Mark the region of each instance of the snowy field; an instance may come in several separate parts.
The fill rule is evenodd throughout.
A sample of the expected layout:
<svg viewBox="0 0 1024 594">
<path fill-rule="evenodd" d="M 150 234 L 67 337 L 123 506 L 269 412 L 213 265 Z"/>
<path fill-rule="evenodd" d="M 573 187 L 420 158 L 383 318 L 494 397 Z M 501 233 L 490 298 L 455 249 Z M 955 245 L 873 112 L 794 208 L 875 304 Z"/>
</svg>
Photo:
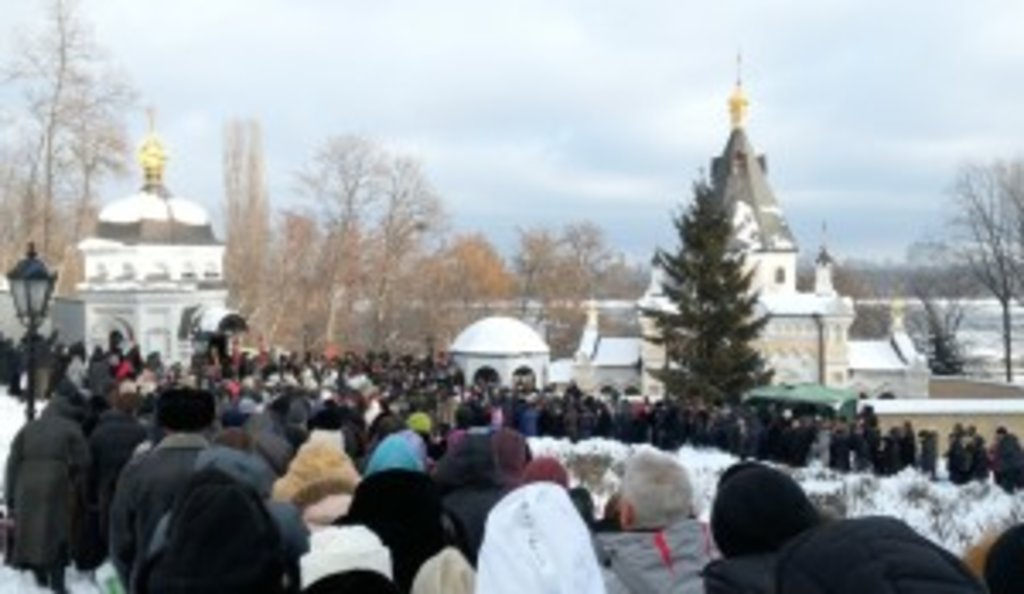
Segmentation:
<svg viewBox="0 0 1024 594">
<path fill-rule="evenodd" d="M 946 482 L 932 482 L 912 469 L 893 477 L 881 478 L 863 474 L 841 474 L 819 467 L 789 471 L 825 513 L 835 517 L 856 517 L 887 514 L 902 519 L 922 534 L 959 555 L 988 531 L 1000 531 L 1013 524 L 1024 521 L 1024 493 L 1010 497 L 992 483 L 974 483 L 960 488 Z M 567 441 L 543 438 L 529 440 L 534 455 L 549 455 L 559 458 L 570 471 L 574 485 L 581 484 L 590 489 L 600 511 L 609 495 L 617 489 L 625 462 L 635 447 L 608 440 L 590 440 L 573 445 Z M 689 472 L 702 519 L 707 520 L 719 475 L 738 459 L 722 452 L 684 447 L 677 452 L 677 459 Z"/>
<path fill-rule="evenodd" d="M 894 477 L 881 479 L 866 475 L 841 475 L 819 467 L 792 471 L 793 475 L 825 512 L 836 517 L 876 515 L 888 515 L 900 518 L 934 541 L 959 554 L 986 532 L 1000 530 L 1014 523 L 1024 521 L 1024 495 L 1008 496 L 992 484 L 973 484 L 960 488 L 944 482 L 930 482 L 918 473 L 909 470 Z M 625 461 L 636 447 L 613 441 L 596 439 L 574 444 L 564 440 L 540 438 L 529 440 L 534 456 L 549 455 L 560 459 L 570 471 L 574 485 L 581 484 L 590 489 L 600 510 L 610 494 L 617 490 Z M 707 518 L 720 472 L 737 461 L 734 457 L 717 451 L 701 450 L 685 447 L 677 452 L 678 460 L 688 471 L 694 486 L 696 500 L 703 519 Z M 24 421 L 24 406 L 0 390 L 0 460 L 6 461 L 11 442 Z M 0 566 L 0 594 L 47 592 L 36 587 L 28 575 Z M 70 591 L 75 594 L 98 594 L 99 590 L 88 576 L 72 571 L 68 575 Z"/>
</svg>

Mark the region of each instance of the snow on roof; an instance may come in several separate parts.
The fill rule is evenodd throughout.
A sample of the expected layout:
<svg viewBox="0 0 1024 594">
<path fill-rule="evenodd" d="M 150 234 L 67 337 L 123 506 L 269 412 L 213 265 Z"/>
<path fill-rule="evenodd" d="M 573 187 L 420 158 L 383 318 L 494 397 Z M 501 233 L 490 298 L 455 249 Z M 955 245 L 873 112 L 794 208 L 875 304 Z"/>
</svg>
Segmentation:
<svg viewBox="0 0 1024 594">
<path fill-rule="evenodd" d="M 632 367 L 637 365 L 641 357 L 642 340 L 638 338 L 611 338 L 601 337 L 598 341 L 595 355 L 593 359 L 593 365 L 597 367 Z"/>
<path fill-rule="evenodd" d="M 845 298 L 839 298 L 832 296 L 823 296 L 812 293 L 767 293 L 760 296 L 759 303 L 767 314 L 775 316 L 792 316 L 829 315 L 841 314 L 853 316 L 852 302 Z"/>
<path fill-rule="evenodd" d="M 597 344 L 600 339 L 599 333 L 596 329 L 589 327 L 585 327 L 581 337 L 580 344 L 577 350 L 577 355 L 582 355 L 588 359 L 592 359 L 595 354 Z"/>
<path fill-rule="evenodd" d="M 903 360 L 910 364 L 922 360 L 923 356 L 919 353 L 915 344 L 908 334 L 904 331 L 899 331 L 893 334 L 892 339 L 893 346 L 897 349 L 899 354 Z"/>
<path fill-rule="evenodd" d="M 550 350 L 548 346 L 535 330 L 520 320 L 508 317 L 495 316 L 479 320 L 461 332 L 452 344 L 449 350 L 454 354 L 469 354 L 492 355 L 548 354 Z"/>
<path fill-rule="evenodd" d="M 163 221 L 175 221 L 186 225 L 201 226 L 207 225 L 211 222 L 205 209 L 197 203 L 178 197 L 163 198 L 145 190 L 133 195 L 111 203 L 102 209 L 98 217 L 99 222 L 119 224 L 135 223 L 142 220 Z"/>
<path fill-rule="evenodd" d="M 108 250 L 123 248 L 124 244 L 121 242 L 108 239 L 93 237 L 89 237 L 79 242 L 77 247 L 81 250 L 91 251 Z"/>
<path fill-rule="evenodd" d="M 904 371 L 908 366 L 901 358 L 890 342 L 886 340 L 879 341 L 848 341 L 849 368 L 853 370 L 890 371 Z"/>
<path fill-rule="evenodd" d="M 920 399 L 880 399 L 859 401 L 859 408 L 871 405 L 877 414 L 908 415 L 912 414 L 929 415 L 962 414 L 1024 414 L 1024 399 L 1013 399 L 1007 398 L 989 399 Z"/>
<path fill-rule="evenodd" d="M 574 371 L 574 362 L 570 359 L 562 359 L 554 361 L 550 364 L 548 374 L 548 382 L 554 384 L 568 384 L 573 381 Z"/>
</svg>

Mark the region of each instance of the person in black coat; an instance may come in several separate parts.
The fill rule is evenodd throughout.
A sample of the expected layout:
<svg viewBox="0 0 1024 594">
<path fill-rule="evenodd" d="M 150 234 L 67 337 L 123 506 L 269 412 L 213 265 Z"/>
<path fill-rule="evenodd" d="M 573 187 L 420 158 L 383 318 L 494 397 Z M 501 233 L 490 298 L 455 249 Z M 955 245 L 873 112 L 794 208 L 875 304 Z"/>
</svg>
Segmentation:
<svg viewBox="0 0 1024 594">
<path fill-rule="evenodd" d="M 927 430 L 922 430 L 919 435 L 920 437 L 920 454 L 919 467 L 922 473 L 926 474 L 934 480 L 936 476 L 938 453 L 938 436 L 935 431 Z"/>
<path fill-rule="evenodd" d="M 152 450 L 133 459 L 124 469 L 118 481 L 110 511 L 109 543 L 111 560 L 130 592 L 136 591 L 136 581 L 144 563 L 148 545 L 160 519 L 166 514 L 194 471 L 196 458 L 209 444 L 202 434 L 214 421 L 216 408 L 213 395 L 205 391 L 186 388 L 172 388 L 160 394 L 157 405 L 157 422 L 166 434 Z"/>
<path fill-rule="evenodd" d="M 775 572 L 776 592 L 788 594 L 850 594 L 854 593 L 897 594 L 985 594 L 985 589 L 957 557 L 918 534 L 900 520 L 887 517 L 869 517 L 832 522 L 799 536 L 784 547 L 779 556 Z"/>
<path fill-rule="evenodd" d="M 482 542 L 487 516 L 500 499 L 507 493 L 509 486 L 503 482 L 496 464 L 492 437 L 489 433 L 473 431 L 439 461 L 434 473 L 434 479 L 440 488 L 444 507 L 459 524 L 466 538 L 466 557 L 474 565 Z"/>
<path fill-rule="evenodd" d="M 773 576 L 778 552 L 787 542 L 821 524 L 822 517 L 801 488 L 790 476 L 778 470 L 755 463 L 744 462 L 727 469 L 720 480 L 711 515 L 711 530 L 716 543 L 724 558 L 711 563 L 703 569 L 705 594 L 775 594 Z"/>
<path fill-rule="evenodd" d="M 900 470 L 910 467 L 917 467 L 918 463 L 917 456 L 917 445 L 915 433 L 912 425 L 910 421 L 906 421 L 901 429 L 899 437 L 900 461 Z"/>
<path fill-rule="evenodd" d="M 846 426 L 847 425 L 840 423 L 836 429 L 830 444 L 830 455 L 829 462 L 830 468 L 839 472 L 849 472 L 851 469 L 851 439 Z"/>
<path fill-rule="evenodd" d="M 950 481 L 955 485 L 963 485 L 970 481 L 971 477 L 972 457 L 966 443 L 966 436 L 961 433 L 955 432 L 950 438 L 950 446 L 947 455 L 947 468 Z"/>
<path fill-rule="evenodd" d="M 968 445 L 971 458 L 971 465 L 970 478 L 979 481 L 984 482 L 988 480 L 990 473 L 990 462 L 987 449 L 984 438 L 979 435 L 975 435 Z"/>
<path fill-rule="evenodd" d="M 14 520 L 14 549 L 8 552 L 8 559 L 14 566 L 32 568 L 40 584 L 48 584 L 55 592 L 65 592 L 64 572 L 73 554 L 73 536 L 84 515 L 81 505 L 89 466 L 89 453 L 86 441 L 65 400 L 61 398 L 54 398 L 39 418 L 23 426 L 14 438 L 6 464 L 5 485 L 5 502 Z"/>
<path fill-rule="evenodd" d="M 92 463 L 87 494 L 87 500 L 90 512 L 89 525 L 95 529 L 85 549 L 85 562 L 80 564 L 86 569 L 95 568 L 106 557 L 109 545 L 108 532 L 110 508 L 121 471 L 131 459 L 137 447 L 147 439 L 148 431 L 135 417 L 140 401 L 138 393 L 131 389 L 131 384 L 124 384 L 130 389 L 120 390 L 112 396 L 112 408 L 100 415 L 96 428 L 88 438 Z"/>
<path fill-rule="evenodd" d="M 394 570 L 394 580 L 402 592 L 409 592 L 417 572 L 423 563 L 438 553 L 449 543 L 443 520 L 443 510 L 437 486 L 426 474 L 405 470 L 388 470 L 368 476 L 357 487 L 347 516 L 336 523 L 344 525 L 364 525 L 374 532 L 391 551 Z"/>
<path fill-rule="evenodd" d="M 995 477 L 996 483 L 1008 493 L 1012 493 L 1024 485 L 1024 453 L 1016 436 L 1010 433 L 1005 428 L 1001 427 L 997 430 L 994 458 L 996 472 Z"/>
</svg>

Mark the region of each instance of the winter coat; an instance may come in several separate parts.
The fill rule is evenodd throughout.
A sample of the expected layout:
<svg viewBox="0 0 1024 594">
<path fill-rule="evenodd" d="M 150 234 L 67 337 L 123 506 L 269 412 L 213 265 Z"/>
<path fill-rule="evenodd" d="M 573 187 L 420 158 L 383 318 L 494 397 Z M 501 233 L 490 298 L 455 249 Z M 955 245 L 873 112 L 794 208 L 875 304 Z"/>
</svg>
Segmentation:
<svg viewBox="0 0 1024 594">
<path fill-rule="evenodd" d="M 138 445 L 147 439 L 147 429 L 132 416 L 117 410 L 110 410 L 101 415 L 97 426 L 89 438 L 89 446 L 91 457 L 91 466 L 87 498 L 90 508 L 90 520 L 95 528 L 94 539 L 90 546 L 101 552 L 100 559 L 105 558 L 108 547 L 109 512 L 120 473 L 132 457 Z"/>
<path fill-rule="evenodd" d="M 704 590 L 706 594 L 776 594 L 774 579 L 777 554 L 763 554 L 738 557 L 713 561 L 705 567 L 703 572 Z"/>
<path fill-rule="evenodd" d="M 290 463 L 295 455 L 295 450 L 289 442 L 282 437 L 268 430 L 261 430 L 253 431 L 247 430 L 253 441 L 253 448 L 270 466 L 276 475 L 283 476 L 287 471 Z"/>
<path fill-rule="evenodd" d="M 968 448 L 972 458 L 971 467 L 971 478 L 981 481 L 985 481 L 989 478 L 990 470 L 990 462 L 984 440 L 980 437 L 976 437 L 972 444 Z"/>
<path fill-rule="evenodd" d="M 712 557 L 712 545 L 708 528 L 697 520 L 683 520 L 662 531 L 654 532 L 644 531 L 598 534 L 597 539 L 597 548 L 608 594 L 700 594 L 705 592 L 701 573 Z"/>
<path fill-rule="evenodd" d="M 851 454 L 851 439 L 849 435 L 842 432 L 838 432 L 832 438 L 830 446 L 830 454 L 829 467 L 840 472 L 849 472 L 851 468 L 850 458 Z"/>
<path fill-rule="evenodd" d="M 442 519 L 443 511 L 437 487 L 424 473 L 402 470 L 389 470 L 371 476 L 360 482 L 353 499 L 348 515 L 340 522 L 346 525 L 363 525 L 372 530 L 391 551 L 394 580 L 402 592 L 409 592 L 416 573 L 423 563 L 441 551 L 447 545 L 445 530 Z"/>
<path fill-rule="evenodd" d="M 1000 439 L 995 448 L 995 466 L 998 470 L 997 479 L 1001 487 L 1011 492 L 1021 486 L 1022 476 L 1024 472 L 1024 455 L 1016 435 L 1006 435 Z"/>
<path fill-rule="evenodd" d="M 869 517 L 832 522 L 798 537 L 784 547 L 780 553 L 776 570 L 776 592 L 790 594 L 850 594 L 856 592 L 880 594 L 982 594 L 986 591 L 955 556 L 927 540 L 901 521 L 886 517 Z"/>
<path fill-rule="evenodd" d="M 111 517 L 109 538 L 111 559 L 125 584 L 134 584 L 152 536 L 160 520 L 168 511 L 181 490 L 188 482 L 193 472 L 198 454 L 209 446 L 201 435 L 189 433 L 180 433 L 167 436 L 150 451 L 133 459 L 125 468 L 118 482 L 110 512 Z"/>
<path fill-rule="evenodd" d="M 441 489 L 443 506 L 458 523 L 466 539 L 467 557 L 474 566 L 483 538 L 487 516 L 507 491 L 500 478 L 495 460 L 491 436 L 485 433 L 471 433 L 440 461 L 436 469 L 434 479 Z"/>
<path fill-rule="evenodd" d="M 49 567 L 66 564 L 69 555 L 75 552 L 71 550 L 72 536 L 84 517 L 84 495 L 89 459 L 88 446 L 79 426 L 71 419 L 68 407 L 62 399 L 54 399 L 38 419 L 25 425 L 14 438 L 7 461 L 5 485 L 6 502 L 14 520 L 14 548 L 11 560 L 15 566 Z"/>
<path fill-rule="evenodd" d="M 937 436 L 934 432 L 928 432 L 921 437 L 920 456 L 920 468 L 922 472 L 931 476 L 935 475 L 937 468 L 938 451 Z"/>
<path fill-rule="evenodd" d="M 89 390 L 93 394 L 106 398 L 114 384 L 114 381 L 110 370 L 110 366 L 106 359 L 101 357 L 90 360 L 87 371 L 87 381 Z"/>
<path fill-rule="evenodd" d="M 195 470 L 199 471 L 205 468 L 215 468 L 223 472 L 254 489 L 262 500 L 281 537 L 282 552 L 286 560 L 297 569 L 299 558 L 309 550 L 309 532 L 296 505 L 270 500 L 273 472 L 258 455 L 220 446 L 215 446 L 201 451 L 196 458 Z"/>
</svg>

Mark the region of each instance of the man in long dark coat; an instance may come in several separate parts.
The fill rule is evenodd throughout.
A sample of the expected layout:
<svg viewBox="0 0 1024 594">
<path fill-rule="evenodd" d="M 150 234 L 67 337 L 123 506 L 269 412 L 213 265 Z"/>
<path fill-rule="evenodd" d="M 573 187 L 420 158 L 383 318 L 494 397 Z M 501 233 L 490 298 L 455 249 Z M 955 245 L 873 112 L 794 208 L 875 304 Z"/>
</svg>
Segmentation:
<svg viewBox="0 0 1024 594">
<path fill-rule="evenodd" d="M 32 569 L 41 585 L 47 585 L 57 593 L 65 592 L 64 571 L 71 558 L 72 535 L 76 524 L 82 520 L 84 510 L 75 506 L 74 502 L 81 502 L 89 461 L 89 448 L 80 427 L 73 419 L 71 407 L 62 398 L 55 398 L 45 409 L 40 418 L 24 426 L 14 438 L 7 463 L 5 488 L 7 504 L 14 521 L 14 547 L 12 558 L 13 565 Z"/>
</svg>

